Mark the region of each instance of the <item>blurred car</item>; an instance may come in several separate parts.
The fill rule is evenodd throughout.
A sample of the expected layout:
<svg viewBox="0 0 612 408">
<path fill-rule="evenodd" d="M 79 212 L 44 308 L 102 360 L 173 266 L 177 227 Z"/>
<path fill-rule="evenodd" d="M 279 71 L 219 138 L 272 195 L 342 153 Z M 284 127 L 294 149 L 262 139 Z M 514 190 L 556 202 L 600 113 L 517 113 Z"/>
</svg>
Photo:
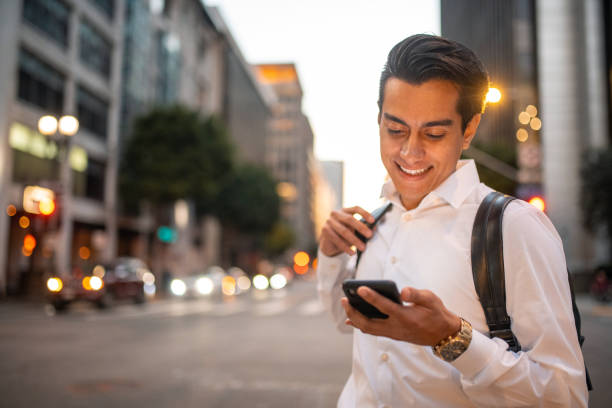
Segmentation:
<svg viewBox="0 0 612 408">
<path fill-rule="evenodd" d="M 101 308 L 110 307 L 116 300 L 130 300 L 138 304 L 145 303 L 147 294 L 155 293 L 155 278 L 144 262 L 137 258 L 124 257 L 118 259 L 110 265 L 96 265 L 88 275 L 78 271 L 65 279 L 55 276 L 47 280 L 48 297 L 51 304 L 58 310 L 63 310 L 71 303 L 75 301 L 89 301 Z"/>
<path fill-rule="evenodd" d="M 170 285 L 170 291 L 174 296 L 186 298 L 213 297 L 222 295 L 231 296 L 247 291 L 250 287 L 250 281 L 244 272 L 240 269 L 235 267 L 228 269 L 227 274 L 220 266 L 210 266 L 204 273 L 173 279 Z"/>
</svg>

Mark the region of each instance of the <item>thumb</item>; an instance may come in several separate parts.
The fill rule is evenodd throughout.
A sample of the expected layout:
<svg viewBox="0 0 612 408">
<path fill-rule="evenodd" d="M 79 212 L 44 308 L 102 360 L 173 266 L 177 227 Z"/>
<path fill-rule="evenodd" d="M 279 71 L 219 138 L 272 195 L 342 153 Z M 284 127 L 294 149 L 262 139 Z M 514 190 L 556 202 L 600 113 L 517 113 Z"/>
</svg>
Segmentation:
<svg viewBox="0 0 612 408">
<path fill-rule="evenodd" d="M 425 305 L 429 305 L 432 301 L 432 293 L 427 290 L 421 290 L 414 288 L 408 287 L 404 287 L 401 292 L 400 296 L 402 301 L 416 304 Z"/>
</svg>

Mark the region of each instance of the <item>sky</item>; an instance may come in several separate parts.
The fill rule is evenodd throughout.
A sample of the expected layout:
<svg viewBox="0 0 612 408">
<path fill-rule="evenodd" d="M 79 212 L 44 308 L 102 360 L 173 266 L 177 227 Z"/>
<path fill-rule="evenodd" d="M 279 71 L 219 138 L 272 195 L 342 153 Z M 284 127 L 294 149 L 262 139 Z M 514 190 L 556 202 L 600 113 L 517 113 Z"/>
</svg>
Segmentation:
<svg viewBox="0 0 612 408">
<path fill-rule="evenodd" d="M 440 0 L 203 0 L 207 6 L 217 6 L 247 61 L 252 64 L 295 62 L 304 93 L 303 109 L 313 129 L 315 157 L 320 160 L 338 160 L 344 162 L 344 206 L 358 205 L 370 211 L 378 207 L 381 188 L 386 173 L 380 159 L 377 119 L 378 81 L 389 50 L 398 42 L 410 35 L 418 33 L 440 34 Z"/>
</svg>

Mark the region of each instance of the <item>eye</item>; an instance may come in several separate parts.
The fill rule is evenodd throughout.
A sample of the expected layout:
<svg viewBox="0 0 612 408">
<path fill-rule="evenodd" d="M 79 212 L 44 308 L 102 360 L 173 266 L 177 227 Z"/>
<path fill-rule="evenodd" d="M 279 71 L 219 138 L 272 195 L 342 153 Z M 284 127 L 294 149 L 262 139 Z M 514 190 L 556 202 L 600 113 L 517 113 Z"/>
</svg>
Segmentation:
<svg viewBox="0 0 612 408">
<path fill-rule="evenodd" d="M 432 139 L 440 139 L 444 137 L 445 135 L 445 133 L 426 133 L 426 136 Z"/>
<path fill-rule="evenodd" d="M 387 132 L 392 135 L 398 135 L 403 132 L 402 131 L 401 129 L 397 129 L 387 128 Z"/>
</svg>

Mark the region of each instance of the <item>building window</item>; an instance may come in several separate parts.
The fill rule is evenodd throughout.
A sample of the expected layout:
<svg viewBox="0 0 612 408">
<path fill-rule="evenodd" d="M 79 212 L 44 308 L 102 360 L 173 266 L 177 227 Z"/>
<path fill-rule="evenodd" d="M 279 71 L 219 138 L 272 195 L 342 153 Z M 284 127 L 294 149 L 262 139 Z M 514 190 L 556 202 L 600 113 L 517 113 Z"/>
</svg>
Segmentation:
<svg viewBox="0 0 612 408">
<path fill-rule="evenodd" d="M 77 88 L 77 116 L 81 126 L 94 134 L 103 138 L 106 138 L 108 114 L 108 103 L 94 95 L 79 85 Z"/>
<path fill-rule="evenodd" d="M 104 201 L 105 175 L 105 162 L 96 160 L 89 157 L 87 160 L 87 165 L 84 171 L 73 170 L 73 195 L 80 197 L 84 197 L 100 201 Z"/>
<path fill-rule="evenodd" d="M 110 77 L 111 43 L 108 41 L 86 21 L 82 21 L 80 27 L 80 38 L 79 55 L 82 63 L 93 70 L 101 74 L 106 78 Z"/>
<path fill-rule="evenodd" d="M 27 51 L 20 49 L 19 54 L 18 87 L 18 98 L 41 108 L 49 113 L 61 114 L 63 106 L 64 94 L 64 84 L 65 80 L 63 75 Z"/>
<path fill-rule="evenodd" d="M 105 14 L 109 19 L 113 19 L 114 7 L 114 0 L 88 0 L 93 4 Z"/>
<path fill-rule="evenodd" d="M 176 101 L 178 97 L 177 93 L 179 88 L 181 57 L 181 48 L 180 39 L 175 35 L 171 33 L 159 32 L 157 38 L 157 51 L 159 76 L 157 82 L 157 101 L 164 103 L 170 103 Z"/>
<path fill-rule="evenodd" d="M 23 20 L 24 20 L 43 32 L 47 36 L 62 46 L 67 48 L 68 40 L 69 9 L 61 0 L 24 0 L 23 5 Z"/>
</svg>

